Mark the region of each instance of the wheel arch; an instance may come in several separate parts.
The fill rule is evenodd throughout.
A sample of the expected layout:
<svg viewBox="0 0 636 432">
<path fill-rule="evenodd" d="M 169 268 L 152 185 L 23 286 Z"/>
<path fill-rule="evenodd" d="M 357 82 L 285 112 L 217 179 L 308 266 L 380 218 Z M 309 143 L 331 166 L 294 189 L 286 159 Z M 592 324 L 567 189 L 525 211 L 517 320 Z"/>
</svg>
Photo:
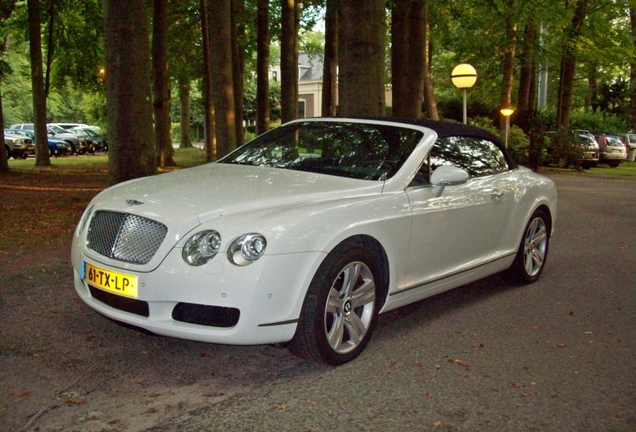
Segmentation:
<svg viewBox="0 0 636 432">
<path fill-rule="evenodd" d="M 377 239 L 369 235 L 363 234 L 357 234 L 343 240 L 331 250 L 333 252 L 340 248 L 359 247 L 369 251 L 374 258 L 376 264 L 379 272 L 380 289 L 378 293 L 380 297 L 379 300 L 380 310 L 384 305 L 388 294 L 390 279 L 390 273 L 388 256 L 385 249 Z"/>
</svg>

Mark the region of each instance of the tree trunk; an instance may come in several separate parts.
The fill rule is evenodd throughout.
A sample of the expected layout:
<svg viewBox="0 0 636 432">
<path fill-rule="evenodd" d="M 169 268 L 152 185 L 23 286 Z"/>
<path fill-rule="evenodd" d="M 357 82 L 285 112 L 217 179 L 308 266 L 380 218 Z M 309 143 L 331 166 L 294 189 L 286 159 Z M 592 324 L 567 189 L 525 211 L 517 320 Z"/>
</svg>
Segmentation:
<svg viewBox="0 0 636 432">
<path fill-rule="evenodd" d="M 210 43 L 211 37 L 210 26 L 211 20 L 207 0 L 200 0 L 201 16 L 202 23 L 201 24 L 202 31 L 204 66 L 203 89 L 204 113 L 204 146 L 206 153 L 206 159 L 209 163 L 217 158 L 217 150 L 214 103 L 214 95 L 212 81 L 212 60 Z"/>
<path fill-rule="evenodd" d="M 428 16 L 428 1 L 424 1 L 425 6 L 423 27 L 424 33 L 424 67 L 423 65 L 424 73 L 423 81 L 424 95 L 424 100 L 426 108 L 427 118 L 435 120 L 439 120 L 439 116 L 437 108 L 436 101 L 434 94 L 434 88 L 431 76 L 431 66 L 432 54 L 430 36 L 430 26 Z"/>
<path fill-rule="evenodd" d="M 636 132 L 636 60 L 631 56 L 630 63 L 630 106 L 631 130 Z M 631 36 L 634 48 L 636 48 L 636 1 L 630 0 L 629 15 L 630 13 L 630 22 Z"/>
<path fill-rule="evenodd" d="M 258 0 L 257 33 L 257 72 L 256 111 L 256 135 L 259 135 L 269 130 L 270 123 L 269 102 L 269 46 L 270 42 L 269 33 L 269 0 Z"/>
<path fill-rule="evenodd" d="M 4 138 L 4 134 L 0 134 L 0 172 L 9 172 L 10 170 L 8 163 L 8 155 L 6 155 L 6 144 Z M 4 130 L 4 119 L 2 106 L 2 102 L 1 85 L 0 88 L 0 125 Z"/>
<path fill-rule="evenodd" d="M 192 142 L 190 128 L 191 130 L 191 106 L 190 83 L 186 78 L 180 77 L 178 80 L 178 86 L 180 106 L 180 143 L 179 148 L 181 149 L 193 147 Z"/>
<path fill-rule="evenodd" d="M 298 83 L 299 77 L 298 64 L 299 44 L 298 35 L 300 11 L 300 4 L 299 0 L 281 0 L 282 11 L 281 12 L 281 121 L 284 123 L 298 118 Z"/>
<path fill-rule="evenodd" d="M 0 172 L 9 172 L 10 170 L 8 163 L 8 156 L 5 151 L 6 145 L 4 138 L 4 134 L 0 134 Z M 3 76 L 0 73 L 0 127 L 4 130 L 4 118 L 2 104 L 2 96 L 1 85 Z M 6 35 L 4 39 L 3 48 L 0 58 L 4 61 L 9 45 L 10 36 Z"/>
<path fill-rule="evenodd" d="M 519 56 L 520 70 L 519 84 L 517 102 L 517 118 L 522 119 L 526 119 L 533 110 L 533 106 L 531 102 L 533 94 L 531 90 L 533 79 L 533 74 L 535 70 L 537 39 L 538 34 L 536 25 L 533 21 L 525 26 L 521 52 Z M 521 126 L 527 131 L 526 124 Z"/>
<path fill-rule="evenodd" d="M 562 49 L 561 69 L 559 85 L 557 111 L 557 126 L 560 128 L 567 128 L 569 124 L 573 93 L 573 82 L 575 74 L 576 62 L 576 43 L 581 33 L 582 25 L 586 15 L 586 0 L 577 0 L 575 12 L 570 27 L 565 31 Z"/>
<path fill-rule="evenodd" d="M 43 78 L 41 42 L 41 34 L 40 5 L 39 0 L 27 0 L 30 53 L 31 75 L 35 139 L 36 151 L 36 166 L 47 166 L 51 165 L 49 153 L 48 142 L 46 111 L 46 98 L 44 89 Z"/>
<path fill-rule="evenodd" d="M 515 0 L 508 0 L 507 4 L 508 8 L 505 29 L 505 42 L 503 64 L 503 75 L 500 102 L 500 109 L 512 108 L 512 91 L 514 76 L 514 62 L 516 38 L 515 9 L 516 10 Z M 500 118 L 500 130 L 502 134 L 505 132 L 507 120 L 503 114 Z"/>
<path fill-rule="evenodd" d="M 170 80 L 167 57 L 168 29 L 168 0 L 154 0 L 153 17 L 152 54 L 153 88 L 154 98 L 153 102 L 155 121 L 155 136 L 157 148 L 158 164 L 161 167 L 176 165 L 173 159 L 172 131 L 170 109 Z"/>
<path fill-rule="evenodd" d="M 384 45 L 384 40 L 386 32 L 385 23 L 385 0 L 370 0 L 363 3 L 352 0 L 341 0 L 339 10 L 339 115 L 346 116 L 385 116 Z"/>
<path fill-rule="evenodd" d="M 244 75 L 244 65 L 245 59 L 244 50 L 245 29 L 240 19 L 244 15 L 243 11 L 244 7 L 244 0 L 232 0 L 232 12 L 231 16 L 232 22 L 232 45 L 234 92 L 236 138 L 237 146 L 243 143 L 244 130 L 243 125 L 243 117 Z"/>
<path fill-rule="evenodd" d="M 585 108 L 591 108 L 593 112 L 599 111 L 598 92 L 597 65 L 593 63 L 589 63 L 587 67 L 588 71 L 588 88 L 589 92 L 585 99 Z"/>
<path fill-rule="evenodd" d="M 236 114 L 235 110 L 232 48 L 232 17 L 231 2 L 224 0 L 209 0 L 210 20 L 210 45 L 213 85 L 217 147 L 217 157 L 221 157 L 229 153 L 237 147 L 236 123 Z"/>
<path fill-rule="evenodd" d="M 392 94 L 392 114 L 397 117 L 404 117 L 408 116 L 407 109 L 409 93 L 409 83 L 406 71 L 411 67 L 418 67 L 415 63 L 410 61 L 410 27 L 411 23 L 409 16 L 412 0 L 395 0 L 392 11 L 391 22 L 391 72 Z"/>
<path fill-rule="evenodd" d="M 112 184 L 150 175 L 157 174 L 157 159 L 153 131 L 150 77 L 150 50 L 146 4 L 145 0 L 103 0 L 105 60 L 106 68 L 105 82 L 109 147 L 109 171 Z"/>
<path fill-rule="evenodd" d="M 323 70 L 322 104 L 321 108 L 322 116 L 337 116 L 337 76 L 338 58 L 337 54 L 338 40 L 338 4 L 339 0 L 327 0 L 325 26 L 325 38 Z"/>
</svg>

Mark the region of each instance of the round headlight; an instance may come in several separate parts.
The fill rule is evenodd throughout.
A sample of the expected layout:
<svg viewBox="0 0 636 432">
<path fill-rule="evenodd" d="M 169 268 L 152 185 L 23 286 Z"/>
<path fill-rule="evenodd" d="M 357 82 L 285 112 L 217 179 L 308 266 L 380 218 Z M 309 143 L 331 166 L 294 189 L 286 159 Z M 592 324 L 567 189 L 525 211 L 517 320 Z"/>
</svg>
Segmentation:
<svg viewBox="0 0 636 432">
<path fill-rule="evenodd" d="M 199 266 L 205 264 L 217 254 L 221 243 L 221 236 L 217 231 L 211 230 L 206 231 L 202 231 L 189 238 L 182 251 L 182 257 L 187 264 L 194 266 Z"/>
<path fill-rule="evenodd" d="M 260 234 L 250 233 L 251 234 L 246 234 L 234 240 L 228 248 L 227 255 L 229 261 L 238 266 L 246 266 L 259 259 L 264 253 L 267 243 L 265 237 Z"/>
</svg>

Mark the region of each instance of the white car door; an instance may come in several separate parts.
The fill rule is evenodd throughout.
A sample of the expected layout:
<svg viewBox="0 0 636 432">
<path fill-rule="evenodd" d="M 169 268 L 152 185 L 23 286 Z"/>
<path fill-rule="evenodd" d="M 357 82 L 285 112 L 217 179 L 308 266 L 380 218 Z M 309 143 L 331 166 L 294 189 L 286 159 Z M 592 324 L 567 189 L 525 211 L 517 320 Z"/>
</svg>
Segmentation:
<svg viewBox="0 0 636 432">
<path fill-rule="evenodd" d="M 492 258 L 493 247 L 499 236 L 506 207 L 514 197 L 510 184 L 507 164 L 501 151 L 492 142 L 464 137 L 447 137 L 438 140 L 432 150 L 429 158 L 420 171 L 431 172 L 438 166 L 451 164 L 467 170 L 471 176 L 466 184 L 446 187 L 439 197 L 434 196 L 431 187 L 413 188 L 407 190 L 413 218 L 410 251 L 404 291 L 416 296 L 429 290 L 444 291 L 444 284 L 451 284 L 455 281 L 469 278 L 470 274 Z"/>
</svg>

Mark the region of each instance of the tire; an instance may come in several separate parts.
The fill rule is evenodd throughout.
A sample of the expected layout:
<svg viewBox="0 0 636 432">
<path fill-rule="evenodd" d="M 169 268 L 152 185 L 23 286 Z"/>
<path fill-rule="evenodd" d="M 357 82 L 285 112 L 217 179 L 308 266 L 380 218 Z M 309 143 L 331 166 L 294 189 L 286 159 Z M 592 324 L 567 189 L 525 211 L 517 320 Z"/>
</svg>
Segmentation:
<svg viewBox="0 0 636 432">
<path fill-rule="evenodd" d="M 619 166 L 620 162 L 609 162 L 608 164 L 610 168 L 617 168 Z"/>
<path fill-rule="evenodd" d="M 5 150 L 6 160 L 9 160 L 10 158 L 10 150 L 8 146 L 5 146 Z"/>
<path fill-rule="evenodd" d="M 544 268 L 548 254 L 551 226 L 547 211 L 543 209 L 537 209 L 530 218 L 527 224 L 515 259 L 509 271 L 510 276 L 515 280 L 526 283 L 533 283 L 539 278 Z"/>
<path fill-rule="evenodd" d="M 362 352 L 368 343 L 377 323 L 380 300 L 380 273 L 376 261 L 368 250 L 356 244 L 344 243 L 329 253 L 315 274 L 305 298 L 296 333 L 288 348 L 299 357 L 336 366 L 352 360 Z"/>
</svg>

